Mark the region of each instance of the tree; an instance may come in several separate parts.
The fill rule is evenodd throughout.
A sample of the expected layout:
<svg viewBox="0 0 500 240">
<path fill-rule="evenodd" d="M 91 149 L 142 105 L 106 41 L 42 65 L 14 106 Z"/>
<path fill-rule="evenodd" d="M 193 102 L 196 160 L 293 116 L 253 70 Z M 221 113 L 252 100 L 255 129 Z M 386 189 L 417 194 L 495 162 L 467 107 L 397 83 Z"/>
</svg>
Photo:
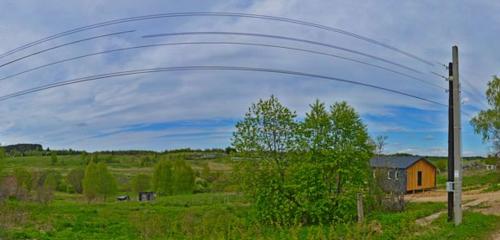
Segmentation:
<svg viewBox="0 0 500 240">
<path fill-rule="evenodd" d="M 173 179 L 172 164 L 167 160 L 160 160 L 156 165 L 154 169 L 153 182 L 153 187 L 154 189 L 160 196 L 169 195 L 173 193 L 173 187 L 172 183 Z"/>
<path fill-rule="evenodd" d="M 54 152 L 51 152 L 51 165 L 56 165 L 58 161 L 57 155 L 56 152 L 52 151 Z"/>
<path fill-rule="evenodd" d="M 191 167 L 183 160 L 177 160 L 173 162 L 166 160 L 162 160 L 156 164 L 154 171 L 153 180 L 153 188 L 158 194 L 163 196 L 166 195 L 178 194 L 187 193 L 192 193 L 194 189 L 195 185 L 195 173 Z"/>
<path fill-rule="evenodd" d="M 0 160 L 4 160 L 6 156 L 5 149 L 2 147 L 0 147 Z"/>
<path fill-rule="evenodd" d="M 261 100 L 250 108 L 244 119 L 237 123 L 232 143 L 238 154 L 250 156 L 248 161 L 244 161 L 235 170 L 244 190 L 253 200 L 259 217 L 268 222 L 276 224 L 290 224 L 299 223 L 304 224 L 351 220 L 356 217 L 356 194 L 367 192 L 370 173 L 369 160 L 373 153 L 374 147 L 370 140 L 365 126 L 354 109 L 344 102 L 336 103 L 327 111 L 325 104 L 318 101 L 313 103 L 303 122 L 297 122 L 295 113 L 282 106 L 276 98 L 272 97 L 268 100 Z"/>
<path fill-rule="evenodd" d="M 108 170 L 106 165 L 104 161 L 102 161 L 97 164 L 96 169 L 97 167 L 97 176 L 98 176 L 97 180 L 98 186 L 97 191 L 100 196 L 103 197 L 104 201 L 106 201 L 109 196 L 117 192 L 117 184 L 115 179 L 112 175 Z"/>
<path fill-rule="evenodd" d="M 287 152 L 293 151 L 296 142 L 295 133 L 297 126 L 295 121 L 296 113 L 291 111 L 282 105 L 275 96 L 271 96 L 269 100 L 259 100 L 258 104 L 253 104 L 245 115 L 244 119 L 236 124 L 236 131 L 233 135 L 232 144 L 235 149 L 239 152 L 250 154 L 257 154 L 257 156 L 271 162 L 276 166 L 282 181 L 284 180 L 285 172 L 285 168 L 288 163 Z"/>
<path fill-rule="evenodd" d="M 368 187 L 370 168 L 368 163 L 374 149 L 365 127 L 356 111 L 345 102 L 336 103 L 330 107 L 330 112 L 326 111 L 325 105 L 317 101 L 311 107 L 310 112 L 306 114 L 301 130 L 302 137 L 305 141 L 305 147 L 300 151 L 305 153 L 305 158 L 297 164 L 294 183 L 297 188 L 298 198 L 306 211 L 301 217 L 309 222 L 328 222 L 334 220 L 350 220 L 356 215 L 355 204 L 356 194 L 366 192 Z"/>
<path fill-rule="evenodd" d="M 26 198 L 31 190 L 32 188 L 32 176 L 30 172 L 24 168 L 16 168 L 14 171 L 14 176 L 16 180 L 17 183 L 16 196 L 20 198 Z"/>
<path fill-rule="evenodd" d="M 331 120 L 333 123 L 333 147 L 339 174 L 337 181 L 337 192 L 342 192 L 342 185 L 347 184 L 359 187 L 364 185 L 367 179 L 367 175 L 370 171 L 369 160 L 372 157 L 373 147 L 370 143 L 370 139 L 366 127 L 362 122 L 360 117 L 353 108 L 349 106 L 346 102 L 340 102 L 333 105 L 330 110 Z"/>
<path fill-rule="evenodd" d="M 91 160 L 87 166 L 86 167 L 84 176 L 83 181 L 83 192 L 88 201 L 89 202 L 90 202 L 96 198 L 98 194 L 98 172 L 96 164 Z"/>
<path fill-rule="evenodd" d="M 385 145 L 386 147 L 386 142 L 388 138 L 387 136 L 377 136 L 374 141 L 376 153 L 378 156 L 382 155 Z"/>
<path fill-rule="evenodd" d="M 132 180 L 132 189 L 136 192 L 143 192 L 148 191 L 151 187 L 151 178 L 149 175 L 143 174 L 137 174 Z"/>
<path fill-rule="evenodd" d="M 70 184 L 73 190 L 77 193 L 83 193 L 83 179 L 85 175 L 85 171 L 83 169 L 77 168 L 78 169 L 73 169 L 68 173 L 66 177 L 66 181 Z"/>
<path fill-rule="evenodd" d="M 38 174 L 38 179 L 37 179 L 35 184 L 36 200 L 41 203 L 43 204 L 47 204 L 49 202 L 53 199 L 53 194 L 57 187 L 58 183 L 58 181 L 56 173 L 51 171 L 45 171 L 45 172 Z"/>
<path fill-rule="evenodd" d="M 0 147 L 0 176 L 1 174 L 4 166 L 5 154 L 5 149 L 2 147 Z M 0 177 L 0 181 L 2 180 Z"/>
<path fill-rule="evenodd" d="M 493 147 L 494 154 L 499 158 L 500 152 L 500 78 L 494 76 L 492 80 L 488 84 L 488 88 L 486 92 L 486 96 L 489 107 L 488 109 L 480 111 L 478 114 L 471 119 L 471 123 L 476 133 L 481 135 L 484 142 L 491 142 Z"/>
<path fill-rule="evenodd" d="M 244 162 L 242 167 L 238 168 L 239 181 L 242 183 L 242 189 L 255 200 L 254 204 L 260 217 L 265 221 L 277 223 L 287 223 L 294 220 L 297 216 L 296 212 L 301 206 L 296 200 L 292 189 L 286 185 L 287 170 L 292 159 L 289 154 L 295 150 L 297 137 L 296 131 L 298 126 L 295 120 L 296 114 L 281 104 L 276 97 L 272 96 L 266 100 L 259 100 L 256 104 L 252 104 L 247 113 L 245 114 L 244 119 L 236 124 L 236 130 L 233 135 L 232 145 L 238 153 L 257 160 Z"/>
<path fill-rule="evenodd" d="M 177 194 L 190 193 L 192 193 L 194 189 L 195 183 L 195 173 L 191 167 L 191 166 L 186 163 L 186 161 L 182 160 L 178 160 L 174 162 L 173 167 L 173 192 Z"/>
<path fill-rule="evenodd" d="M 87 152 L 83 152 L 80 156 L 81 160 L 81 163 L 84 164 L 88 164 L 89 162 L 89 154 Z"/>
</svg>

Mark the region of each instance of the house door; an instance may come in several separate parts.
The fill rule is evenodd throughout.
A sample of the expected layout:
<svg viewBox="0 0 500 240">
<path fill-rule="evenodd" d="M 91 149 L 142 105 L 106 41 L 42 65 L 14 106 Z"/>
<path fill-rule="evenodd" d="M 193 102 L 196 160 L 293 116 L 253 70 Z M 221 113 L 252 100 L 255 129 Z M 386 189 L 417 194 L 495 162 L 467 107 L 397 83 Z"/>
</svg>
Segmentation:
<svg viewBox="0 0 500 240">
<path fill-rule="evenodd" d="M 417 186 L 421 187 L 422 185 L 422 171 L 418 171 L 417 174 Z"/>
</svg>

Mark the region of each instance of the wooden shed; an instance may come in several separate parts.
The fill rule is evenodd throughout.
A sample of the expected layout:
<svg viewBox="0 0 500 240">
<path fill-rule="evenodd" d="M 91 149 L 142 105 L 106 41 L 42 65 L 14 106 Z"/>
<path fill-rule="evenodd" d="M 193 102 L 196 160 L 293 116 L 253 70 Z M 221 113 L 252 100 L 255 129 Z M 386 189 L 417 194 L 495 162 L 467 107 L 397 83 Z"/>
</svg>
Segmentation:
<svg viewBox="0 0 500 240">
<path fill-rule="evenodd" d="M 151 201 L 155 200 L 156 196 L 156 193 L 152 192 L 139 192 L 138 200 L 141 201 Z"/>
<path fill-rule="evenodd" d="M 436 187 L 436 167 L 422 156 L 381 156 L 370 159 L 370 163 L 371 167 L 385 174 L 379 178 L 378 181 L 384 191 L 401 192 L 412 192 L 437 188 Z"/>
</svg>

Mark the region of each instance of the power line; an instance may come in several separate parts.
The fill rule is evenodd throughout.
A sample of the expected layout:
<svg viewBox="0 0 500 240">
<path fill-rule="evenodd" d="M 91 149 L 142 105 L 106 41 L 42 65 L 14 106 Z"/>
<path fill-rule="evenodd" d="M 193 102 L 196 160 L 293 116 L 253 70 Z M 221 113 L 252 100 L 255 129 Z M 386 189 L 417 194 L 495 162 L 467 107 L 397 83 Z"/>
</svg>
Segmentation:
<svg viewBox="0 0 500 240">
<path fill-rule="evenodd" d="M 278 39 L 286 40 L 305 43 L 321 46 L 344 51 L 367 57 L 374 59 L 396 66 L 418 73 L 423 73 L 418 70 L 386 59 L 355 50 L 330 44 L 304 39 L 289 37 L 278 35 L 274 35 L 254 33 L 232 32 L 179 32 L 175 33 L 168 33 L 156 34 L 141 36 L 144 38 L 169 37 L 168 36 L 193 35 L 227 35 L 248 36 Z"/>
<path fill-rule="evenodd" d="M 254 43 L 242 42 L 178 42 L 174 43 L 152 44 L 113 49 L 92 53 L 69 58 L 56 61 L 18 72 L 4 77 L 0 78 L 1 81 L 50 66 L 62 63 L 98 55 L 130 50 L 145 48 L 184 45 L 234 45 L 253 46 L 275 48 L 296 51 L 314 54 L 336 58 L 369 66 L 413 79 L 434 87 L 442 89 L 446 89 L 446 88 L 426 80 L 395 70 L 382 66 L 339 55 L 322 52 L 306 49 L 278 45 Z"/>
<path fill-rule="evenodd" d="M 1 58 L 8 56 L 25 49 L 48 41 L 66 36 L 76 33 L 92 29 L 118 24 L 123 23 L 153 19 L 179 17 L 191 17 L 195 16 L 216 17 L 231 17 L 250 18 L 274 21 L 290 23 L 328 31 L 338 33 L 371 43 L 399 53 L 419 61 L 428 65 L 433 66 L 432 61 L 426 60 L 413 54 L 390 45 L 381 42 L 374 39 L 341 29 L 305 21 L 295 19 L 265 15 L 243 13 L 223 12 L 182 12 L 180 13 L 169 13 L 146 15 L 141 16 L 117 19 L 103 22 L 80 27 L 72 29 L 49 36 L 26 44 L 6 52 L 0 55 Z"/>
<path fill-rule="evenodd" d="M 74 41 L 58 45 L 48 48 L 29 54 L 15 59 L 0 65 L 0 68 L 5 66 L 19 61 L 39 54 L 49 51 L 66 46 L 71 45 L 82 42 L 96 39 L 106 37 L 118 35 L 128 33 L 134 32 L 136 30 L 131 30 L 127 31 L 124 31 L 107 34 L 95 36 Z"/>
<path fill-rule="evenodd" d="M 180 67 L 172 67 L 152 68 L 123 71 L 95 75 L 58 82 L 44 85 L 37 87 L 24 90 L 1 96 L 0 97 L 0 101 L 3 101 L 28 94 L 42 91 L 53 88 L 85 82 L 94 81 L 100 79 L 142 74 L 160 72 L 183 71 L 243 71 L 262 72 L 275 73 L 313 78 L 346 83 L 357 85 L 380 90 L 412 98 L 421 100 L 426 102 L 443 106 L 448 106 L 439 102 L 408 93 L 375 85 L 356 81 L 333 77 L 322 75 L 286 70 L 263 68 L 248 67 L 228 66 L 182 66 Z"/>
</svg>

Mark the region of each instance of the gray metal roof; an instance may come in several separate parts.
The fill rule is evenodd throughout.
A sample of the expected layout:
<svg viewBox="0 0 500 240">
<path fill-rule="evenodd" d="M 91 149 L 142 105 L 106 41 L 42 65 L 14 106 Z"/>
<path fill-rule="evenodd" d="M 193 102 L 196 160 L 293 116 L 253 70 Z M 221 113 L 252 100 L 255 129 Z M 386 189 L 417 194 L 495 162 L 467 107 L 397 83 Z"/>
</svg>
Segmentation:
<svg viewBox="0 0 500 240">
<path fill-rule="evenodd" d="M 412 165 L 421 159 L 423 159 L 428 162 L 424 157 L 420 156 L 378 156 L 380 157 L 375 157 L 371 159 L 370 160 L 370 166 L 375 167 L 379 167 L 396 168 L 405 169 Z"/>
</svg>

